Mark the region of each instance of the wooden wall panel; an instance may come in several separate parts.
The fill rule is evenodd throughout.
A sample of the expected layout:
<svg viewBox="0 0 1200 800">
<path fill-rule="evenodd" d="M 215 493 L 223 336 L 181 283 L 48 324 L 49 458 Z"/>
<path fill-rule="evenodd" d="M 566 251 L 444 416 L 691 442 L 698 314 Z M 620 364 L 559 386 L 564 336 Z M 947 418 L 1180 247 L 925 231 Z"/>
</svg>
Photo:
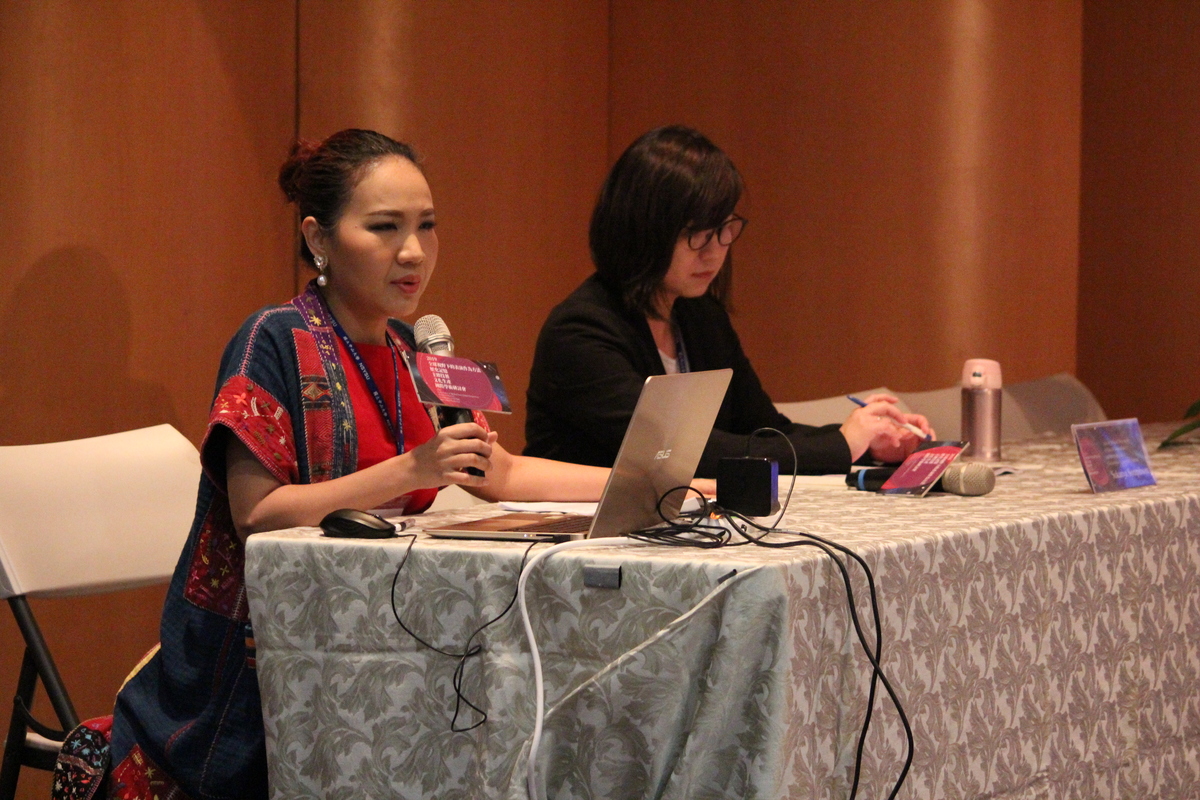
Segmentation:
<svg viewBox="0 0 1200 800">
<path fill-rule="evenodd" d="M 0 337 L 5 412 L 0 445 L 70 439 L 170 421 L 197 443 L 203 434 L 220 352 L 243 318 L 256 307 L 290 297 L 293 282 L 291 220 L 272 181 L 294 130 L 294 4 L 288 0 L 84 3 L 47 1 L 0 4 L 0 104 L 6 115 L 0 130 L 0 238 L 5 244 L 0 300 L 5 322 Z M 121 679 L 156 639 L 162 587 L 103 598 L 45 601 L 35 606 L 83 715 L 108 713 Z M 16 628 L 6 610 L 0 614 L 0 692 L 10 697 L 21 653 Z M 47 796 L 46 783 L 32 773 L 22 780 L 22 797 Z"/>
<path fill-rule="evenodd" d="M 1083 114 L 1079 302 L 1079 377 L 1094 390 L 1110 417 L 1138 416 L 1143 422 L 1179 419 L 1190 404 L 1200 397 L 1200 375 L 1190 350 L 1200 338 L 1200 316 L 1195 312 L 1200 289 L 1200 149 L 1200 5 L 1162 0 L 1139 3 L 1087 0 L 1083 17 Z"/>
<path fill-rule="evenodd" d="M 591 272 L 586 243 L 587 221 L 605 169 L 607 94 L 607 3 L 597 0 L 552 4 L 537 2 L 413 2 L 300 0 L 300 130 L 315 139 L 346 127 L 370 127 L 411 142 L 422 154 L 438 212 L 440 252 L 436 274 L 417 314 L 439 313 L 455 336 L 459 354 L 497 361 L 516 411 L 511 417 L 489 416 L 502 444 L 517 452 L 523 447 L 524 399 L 536 336 L 549 310 Z"/>
<path fill-rule="evenodd" d="M 525 386 L 535 338 L 548 310 L 592 270 L 585 245 L 588 215 L 607 166 L 632 139 L 652 126 L 680 121 L 703 129 L 735 158 L 750 187 L 742 209 L 753 222 L 737 248 L 736 322 L 770 392 L 778 399 L 804 399 L 882 383 L 907 391 L 950 385 L 967 356 L 996 357 L 1011 382 L 1076 367 L 1111 412 L 1170 418 L 1200 392 L 1178 344 L 1195 338 L 1193 253 L 1200 247 L 1194 76 L 1200 21 L 1190 4 L 1160 0 L 1139 6 L 1096 0 L 1033 4 L 995 0 L 854 3 L 577 0 L 568 3 L 387 0 L 140 1 L 96 5 L 52 0 L 0 4 L 0 101 L 8 123 L 0 128 L 0 235 L 7 246 L 0 302 L 9 323 L 0 337 L 7 407 L 0 444 L 89 436 L 168 420 L 199 441 L 221 348 L 246 313 L 295 291 L 293 220 L 273 181 L 294 130 L 315 138 L 347 126 L 373 127 L 413 143 L 423 152 L 440 219 L 440 268 L 420 311 L 444 316 L 465 354 L 499 361 L 518 413 L 493 420 L 510 449 L 521 449 Z M 47 600 L 36 605 L 85 715 L 106 712 L 119 679 L 156 637 L 160 587 L 98 600 Z M 0 613 L 0 682 L 14 676 L 19 649 L 12 622 Z M 22 797 L 45 796 L 45 783 L 26 778 Z"/>
<path fill-rule="evenodd" d="M 769 392 L 778 400 L 798 400 L 883 384 L 902 390 L 932 389 L 956 383 L 965 357 L 999 358 L 1009 382 L 1074 369 L 1079 146 L 1080 2 L 1037 4 L 960 0 L 919 3 L 678 2 L 653 4 L 613 0 L 610 159 L 651 126 L 679 122 L 696 126 L 729 152 L 748 183 L 742 210 L 752 221 L 736 249 L 735 322 Z"/>
</svg>

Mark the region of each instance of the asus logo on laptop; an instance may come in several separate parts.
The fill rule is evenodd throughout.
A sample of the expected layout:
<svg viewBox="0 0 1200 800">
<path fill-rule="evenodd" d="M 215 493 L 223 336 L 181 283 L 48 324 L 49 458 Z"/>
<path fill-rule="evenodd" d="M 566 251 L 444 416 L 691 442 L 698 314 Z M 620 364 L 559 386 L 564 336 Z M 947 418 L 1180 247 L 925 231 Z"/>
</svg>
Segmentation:
<svg viewBox="0 0 1200 800">
<path fill-rule="evenodd" d="M 671 449 L 665 449 L 657 452 L 654 457 L 655 460 L 662 460 L 670 458 L 671 454 Z"/>
</svg>

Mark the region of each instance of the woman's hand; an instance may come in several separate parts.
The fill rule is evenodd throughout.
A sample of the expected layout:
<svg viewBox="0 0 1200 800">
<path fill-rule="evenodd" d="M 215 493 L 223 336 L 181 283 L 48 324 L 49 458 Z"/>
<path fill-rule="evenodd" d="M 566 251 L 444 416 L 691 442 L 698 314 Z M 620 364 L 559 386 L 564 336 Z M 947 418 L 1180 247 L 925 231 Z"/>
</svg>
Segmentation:
<svg viewBox="0 0 1200 800">
<path fill-rule="evenodd" d="M 493 468 L 491 457 L 498 433 L 487 431 L 477 423 L 463 423 L 444 427 L 430 440 L 407 453 L 412 459 L 410 478 L 416 488 L 428 488 L 454 484 L 469 486 L 482 486 L 488 483 L 487 476 Z M 477 468 L 484 473 L 484 477 L 472 475 L 464 471 L 469 467 Z"/>
<path fill-rule="evenodd" d="M 900 462 L 914 451 L 922 439 L 901 425 L 907 422 L 914 425 L 932 438 L 934 432 L 923 415 L 902 413 L 896 406 L 897 399 L 888 395 L 871 395 L 866 399 L 867 405 L 855 410 L 840 428 L 850 448 L 852 461 L 856 461 L 869 450 L 872 457 L 880 461 L 889 462 Z"/>
</svg>

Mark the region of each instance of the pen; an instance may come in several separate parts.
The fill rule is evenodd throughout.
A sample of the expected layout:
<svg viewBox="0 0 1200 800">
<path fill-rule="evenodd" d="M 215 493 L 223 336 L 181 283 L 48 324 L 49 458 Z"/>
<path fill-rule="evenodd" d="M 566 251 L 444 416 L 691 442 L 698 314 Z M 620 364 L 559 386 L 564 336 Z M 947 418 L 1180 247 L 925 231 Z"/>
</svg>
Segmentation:
<svg viewBox="0 0 1200 800">
<path fill-rule="evenodd" d="M 897 421 L 897 424 L 905 428 L 916 435 L 922 440 L 927 441 L 931 439 L 931 436 L 927 434 L 915 425 L 905 422 L 901 423 Z M 868 404 L 861 399 L 851 395 L 846 395 L 848 399 L 860 407 L 864 407 Z"/>
</svg>

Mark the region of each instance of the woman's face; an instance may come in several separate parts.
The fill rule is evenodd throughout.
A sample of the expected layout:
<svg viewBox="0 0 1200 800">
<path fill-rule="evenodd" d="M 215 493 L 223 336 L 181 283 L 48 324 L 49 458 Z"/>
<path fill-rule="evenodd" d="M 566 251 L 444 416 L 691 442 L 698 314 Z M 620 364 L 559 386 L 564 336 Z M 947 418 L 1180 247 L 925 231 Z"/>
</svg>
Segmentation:
<svg viewBox="0 0 1200 800">
<path fill-rule="evenodd" d="M 360 326 L 367 326 L 382 336 L 387 317 L 403 317 L 414 313 L 436 264 L 438 245 L 431 192 L 423 174 L 413 163 L 400 156 L 388 156 L 369 170 L 355 188 L 331 235 L 325 235 L 315 223 L 310 227 L 305 219 L 305 233 L 316 226 L 318 251 L 328 258 L 328 282 L 325 293 L 336 315 L 350 314 Z"/>
<path fill-rule="evenodd" d="M 725 262 L 730 246 L 721 244 L 715 234 L 699 250 L 692 249 L 688 242 L 690 230 L 685 229 L 676 241 L 671 261 L 661 285 L 661 297 L 664 304 L 663 313 L 668 313 L 675 299 L 680 297 L 691 298 L 699 297 L 705 294 Z"/>
</svg>

